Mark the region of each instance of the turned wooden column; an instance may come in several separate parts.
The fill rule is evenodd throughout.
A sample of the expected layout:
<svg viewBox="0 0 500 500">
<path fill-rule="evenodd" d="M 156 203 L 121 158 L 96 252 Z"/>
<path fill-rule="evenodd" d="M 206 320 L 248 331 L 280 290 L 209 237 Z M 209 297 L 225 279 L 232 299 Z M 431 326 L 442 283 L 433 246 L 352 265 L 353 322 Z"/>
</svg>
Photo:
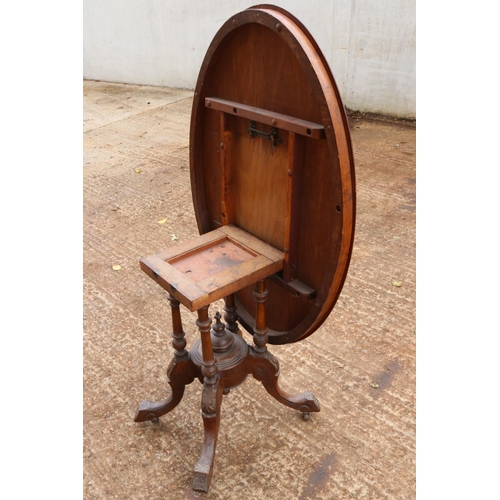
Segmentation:
<svg viewBox="0 0 500 500">
<path fill-rule="evenodd" d="M 211 326 L 212 322 L 208 315 L 208 305 L 198 310 L 198 319 L 196 322 L 201 336 L 202 358 L 202 366 L 203 384 L 201 405 L 204 428 L 204 441 L 202 451 L 199 459 L 194 469 L 193 486 L 193 490 L 204 491 L 208 491 L 212 475 L 215 451 L 217 441 L 220 416 L 220 406 L 222 398 L 222 388 L 219 383 L 218 371 L 212 348 L 211 335 Z"/>
<path fill-rule="evenodd" d="M 180 302 L 176 299 L 170 294 L 168 294 L 168 300 L 170 304 L 172 313 L 172 323 L 173 327 L 172 338 L 172 345 L 174 349 L 174 355 L 178 358 L 183 358 L 189 353 L 185 348 L 187 343 L 185 337 L 185 333 L 183 329 L 180 311 Z"/>
<path fill-rule="evenodd" d="M 237 307 L 235 303 L 235 297 L 233 293 L 225 297 L 224 316 L 224 321 L 225 319 L 227 329 L 236 334 L 243 336 L 238 326 L 237 319 L 238 321 Z"/>
<path fill-rule="evenodd" d="M 202 373 L 204 377 L 204 385 L 213 386 L 216 381 L 217 369 L 210 336 L 212 322 L 208 315 L 208 305 L 198 310 L 198 319 L 196 322 L 201 336 L 202 356 Z"/>
<path fill-rule="evenodd" d="M 155 401 L 143 400 L 137 409 L 134 419 L 135 422 L 151 421 L 157 423 L 160 417 L 174 409 L 182 399 L 184 393 L 185 385 L 192 383 L 194 379 L 199 376 L 199 369 L 192 362 L 190 358 L 189 353 L 186 349 L 186 341 L 181 319 L 180 306 L 180 302 L 168 293 L 168 299 L 171 307 L 173 331 L 172 334 L 172 345 L 174 349 L 174 355 L 169 364 L 167 370 L 167 379 L 171 389 L 171 393 L 167 399 L 159 401 Z"/>
<path fill-rule="evenodd" d="M 266 346 L 268 339 L 268 330 L 266 325 L 265 302 L 268 292 L 266 288 L 266 279 L 257 282 L 253 294 L 256 304 L 256 313 L 255 317 L 256 319 L 253 338 L 255 346 L 254 350 L 258 353 L 264 353 L 268 350 Z"/>
</svg>

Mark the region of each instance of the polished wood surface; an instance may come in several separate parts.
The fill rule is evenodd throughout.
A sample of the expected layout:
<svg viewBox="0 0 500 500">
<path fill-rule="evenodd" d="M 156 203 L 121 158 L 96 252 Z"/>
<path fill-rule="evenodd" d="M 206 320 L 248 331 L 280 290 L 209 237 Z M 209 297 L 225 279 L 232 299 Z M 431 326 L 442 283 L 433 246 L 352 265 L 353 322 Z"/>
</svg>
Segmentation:
<svg viewBox="0 0 500 500">
<path fill-rule="evenodd" d="M 232 223 L 284 252 L 284 270 L 269 281 L 268 313 L 269 342 L 277 344 L 293 342 L 305 338 L 317 329 L 330 313 L 340 293 L 347 271 L 353 242 L 355 205 L 354 168 L 347 121 L 333 77 L 317 45 L 299 21 L 277 7 L 261 6 L 246 10 L 230 18 L 218 32 L 209 48 L 201 69 L 194 97 L 191 125 L 190 154 L 192 193 L 199 229 L 202 234 Z M 241 322 L 250 333 L 255 323 L 252 286 L 235 293 Z M 314 292 L 307 294 L 298 293 L 291 287 L 281 286 L 280 280 Z M 249 134 L 250 128 L 258 129 L 259 134 Z"/>
</svg>

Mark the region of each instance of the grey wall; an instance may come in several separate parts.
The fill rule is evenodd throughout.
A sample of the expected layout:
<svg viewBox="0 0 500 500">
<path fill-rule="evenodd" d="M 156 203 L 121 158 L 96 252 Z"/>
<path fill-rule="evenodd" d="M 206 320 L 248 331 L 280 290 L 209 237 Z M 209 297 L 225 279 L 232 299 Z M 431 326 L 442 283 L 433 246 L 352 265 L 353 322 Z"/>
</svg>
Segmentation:
<svg viewBox="0 0 500 500">
<path fill-rule="evenodd" d="M 222 24 L 232 15 L 257 3 L 238 0 L 193 0 L 186 2 L 167 0 L 84 0 L 84 78 L 107 81 L 188 88 L 194 88 L 200 66 L 210 42 Z M 286 9 L 301 21 L 313 35 L 329 63 L 346 106 L 350 109 L 406 117 L 416 117 L 416 67 L 415 49 L 416 39 L 415 0 L 307 0 L 284 0 L 273 3 Z"/>
</svg>

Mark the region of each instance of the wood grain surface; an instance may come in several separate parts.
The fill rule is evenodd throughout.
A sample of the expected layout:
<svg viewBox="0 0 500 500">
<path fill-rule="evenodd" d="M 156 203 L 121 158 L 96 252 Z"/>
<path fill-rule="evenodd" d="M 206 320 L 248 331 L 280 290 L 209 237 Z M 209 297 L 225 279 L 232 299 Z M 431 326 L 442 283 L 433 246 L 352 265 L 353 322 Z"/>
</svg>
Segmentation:
<svg viewBox="0 0 500 500">
<path fill-rule="evenodd" d="M 269 294 L 267 310 L 270 343 L 279 344 L 294 342 L 306 338 L 318 328 L 331 311 L 340 293 L 346 276 L 353 244 L 355 216 L 354 164 L 346 118 L 333 77 L 312 37 L 298 21 L 279 8 L 257 7 L 236 14 L 224 24 L 216 35 L 203 62 L 195 91 L 191 121 L 190 160 L 193 202 L 200 232 L 205 233 L 231 222 L 285 253 L 285 269 L 279 278 L 286 282 L 296 280 L 314 291 L 314 298 L 307 299 L 268 279 Z M 236 294 L 239 315 L 245 328 L 251 333 L 255 321 L 252 290 L 250 286 Z M 272 140 L 265 139 L 264 134 L 273 135 Z M 250 128 L 259 131 L 251 134 Z"/>
</svg>

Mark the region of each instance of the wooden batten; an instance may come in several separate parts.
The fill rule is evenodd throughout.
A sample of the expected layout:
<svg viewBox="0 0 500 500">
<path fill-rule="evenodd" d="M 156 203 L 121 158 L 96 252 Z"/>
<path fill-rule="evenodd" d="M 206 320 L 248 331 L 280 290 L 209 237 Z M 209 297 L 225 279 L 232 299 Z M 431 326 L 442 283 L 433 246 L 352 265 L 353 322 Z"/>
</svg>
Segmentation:
<svg viewBox="0 0 500 500">
<path fill-rule="evenodd" d="M 252 120 L 294 133 L 315 139 L 325 139 L 325 134 L 324 126 L 316 123 L 283 114 L 270 111 L 265 109 L 247 105 L 215 97 L 210 97 L 205 99 L 205 103 L 206 107 L 231 115 Z"/>
<path fill-rule="evenodd" d="M 232 156 L 234 145 L 234 133 L 231 127 L 231 117 L 220 111 L 220 137 L 221 141 L 220 146 L 221 178 L 221 224 L 226 225 L 234 222 L 234 194 L 232 184 Z"/>
<path fill-rule="evenodd" d="M 301 185 L 300 180 L 301 176 L 303 148 L 303 137 L 299 136 L 293 132 L 290 132 L 288 146 L 288 165 L 287 200 L 285 226 L 284 258 L 283 279 L 286 283 L 296 279 L 297 275 L 299 244 L 300 210 Z"/>
</svg>

